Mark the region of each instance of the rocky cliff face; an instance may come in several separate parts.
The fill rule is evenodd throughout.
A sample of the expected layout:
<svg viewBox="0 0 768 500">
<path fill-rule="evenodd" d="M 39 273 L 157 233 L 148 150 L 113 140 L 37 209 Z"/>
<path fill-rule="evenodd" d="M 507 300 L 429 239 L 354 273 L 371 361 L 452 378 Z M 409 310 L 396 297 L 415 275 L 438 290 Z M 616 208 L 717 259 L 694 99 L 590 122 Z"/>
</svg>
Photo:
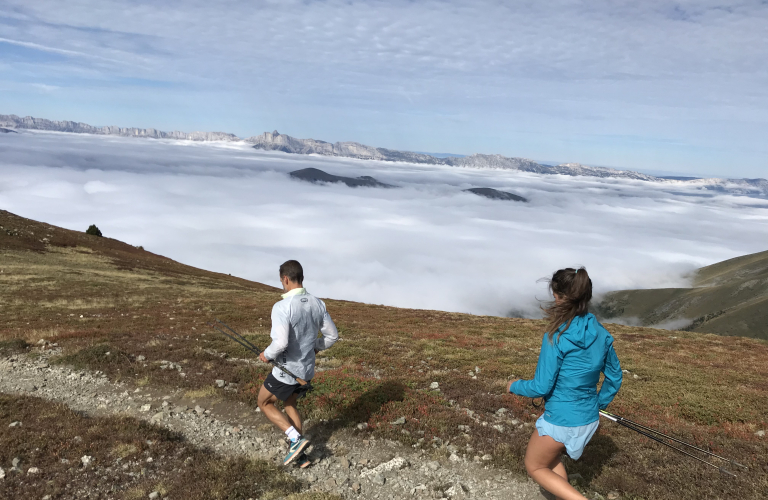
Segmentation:
<svg viewBox="0 0 768 500">
<path fill-rule="evenodd" d="M 69 121 L 55 121 L 27 116 L 22 118 L 15 115 L 0 115 L 0 127 L 12 129 L 27 129 L 103 135 L 113 135 L 129 137 L 134 137 L 199 141 L 240 141 L 238 137 L 232 134 L 220 132 L 193 132 L 189 133 L 180 131 L 166 132 L 153 129 L 128 128 L 112 126 L 95 127 L 84 123 Z"/>
<path fill-rule="evenodd" d="M 19 117 L 15 115 L 0 115 L 0 134 L 3 130 L 26 129 L 164 139 L 172 139 L 196 141 L 243 141 L 258 149 L 277 151 L 296 154 L 314 154 L 370 160 L 391 161 L 470 168 L 513 170 L 532 173 L 609 178 L 621 178 L 655 182 L 695 184 L 706 190 L 762 198 L 768 198 L 768 179 L 666 179 L 636 172 L 600 167 L 592 167 L 574 163 L 566 163 L 554 166 L 541 164 L 528 159 L 498 155 L 476 154 L 464 157 L 450 157 L 440 158 L 424 154 L 373 147 L 354 142 L 342 142 L 330 143 L 313 139 L 299 139 L 273 131 L 242 140 L 233 134 L 221 132 L 166 132 L 153 129 L 126 128 L 111 126 L 95 127 L 84 123 L 69 121 L 55 121 L 31 117 Z"/>
<path fill-rule="evenodd" d="M 582 175 L 596 177 L 618 177 L 652 181 L 661 179 L 648 175 L 630 171 L 625 171 L 607 168 L 590 167 L 574 163 L 569 163 L 556 166 L 543 165 L 528 159 L 498 155 L 476 154 L 464 157 L 452 157 L 440 158 L 420 153 L 406 152 L 368 146 L 354 142 L 343 142 L 331 143 L 310 139 L 298 139 L 274 131 L 251 137 L 245 140 L 256 148 L 266 150 L 275 150 L 291 153 L 347 157 L 367 160 L 396 161 L 424 164 L 444 165 L 457 167 L 491 169 L 514 170 L 541 174 Z"/>
</svg>

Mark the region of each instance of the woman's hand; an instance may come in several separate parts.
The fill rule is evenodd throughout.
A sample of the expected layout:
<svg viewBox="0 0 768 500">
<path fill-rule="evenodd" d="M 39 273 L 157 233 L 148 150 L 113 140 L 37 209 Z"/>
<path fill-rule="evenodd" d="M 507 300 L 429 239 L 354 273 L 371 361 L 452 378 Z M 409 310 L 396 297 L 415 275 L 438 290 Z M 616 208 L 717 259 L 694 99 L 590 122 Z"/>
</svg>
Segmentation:
<svg viewBox="0 0 768 500">
<path fill-rule="evenodd" d="M 507 386 L 507 391 L 510 392 L 511 392 L 511 386 L 517 381 L 522 379 L 516 378 L 514 379 L 509 381 L 508 385 Z"/>
<path fill-rule="evenodd" d="M 266 363 L 270 362 L 269 361 L 266 357 L 264 353 L 264 351 L 263 351 L 259 354 L 259 358 L 262 362 Z"/>
</svg>

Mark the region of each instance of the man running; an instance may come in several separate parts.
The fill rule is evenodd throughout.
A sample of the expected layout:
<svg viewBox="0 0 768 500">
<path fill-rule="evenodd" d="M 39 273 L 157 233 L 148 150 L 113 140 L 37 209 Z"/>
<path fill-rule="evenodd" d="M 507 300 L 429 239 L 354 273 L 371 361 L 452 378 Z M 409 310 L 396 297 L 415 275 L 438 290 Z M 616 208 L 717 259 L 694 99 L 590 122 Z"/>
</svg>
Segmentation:
<svg viewBox="0 0 768 500">
<path fill-rule="evenodd" d="M 271 317 L 272 325 L 271 333 L 272 343 L 258 356 L 262 362 L 277 361 L 296 376 L 309 382 L 314 375 L 316 353 L 331 347 L 338 338 L 338 331 L 326 309 L 324 302 L 310 294 L 303 287 L 303 269 L 299 262 L 290 259 L 279 267 L 280 280 L 284 290 L 283 299 L 273 306 Z M 267 418 L 285 433 L 290 441 L 290 448 L 282 464 L 287 465 L 300 456 L 299 466 L 306 467 L 311 463 L 303 452 L 310 442 L 302 435 L 302 419 L 296 407 L 297 400 L 304 396 L 309 387 L 301 385 L 292 377 L 275 367 L 265 381 L 258 394 L 258 406 Z M 284 402 L 285 415 L 274 405 L 278 399 Z M 322 337 L 318 337 L 318 331 L 322 332 Z"/>
</svg>

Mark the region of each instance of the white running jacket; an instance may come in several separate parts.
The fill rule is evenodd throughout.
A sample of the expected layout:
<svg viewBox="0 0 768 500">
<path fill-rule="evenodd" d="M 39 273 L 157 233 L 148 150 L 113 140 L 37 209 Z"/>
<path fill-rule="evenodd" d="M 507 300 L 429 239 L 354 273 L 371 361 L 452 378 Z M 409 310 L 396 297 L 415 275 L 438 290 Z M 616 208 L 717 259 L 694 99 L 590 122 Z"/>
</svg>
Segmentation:
<svg viewBox="0 0 768 500">
<path fill-rule="evenodd" d="M 313 379 L 315 368 L 315 350 L 321 351 L 329 348 L 338 340 L 338 331 L 329 314 L 323 301 L 310 294 L 303 288 L 297 288 L 282 295 L 283 300 L 274 304 L 271 315 L 272 324 L 271 333 L 272 342 L 264 351 L 266 359 L 277 361 L 294 374 L 305 380 Z M 286 384 L 297 384 L 296 380 L 275 367 L 272 373 L 278 380 Z M 318 337 L 318 331 L 322 333 L 322 337 Z"/>
</svg>

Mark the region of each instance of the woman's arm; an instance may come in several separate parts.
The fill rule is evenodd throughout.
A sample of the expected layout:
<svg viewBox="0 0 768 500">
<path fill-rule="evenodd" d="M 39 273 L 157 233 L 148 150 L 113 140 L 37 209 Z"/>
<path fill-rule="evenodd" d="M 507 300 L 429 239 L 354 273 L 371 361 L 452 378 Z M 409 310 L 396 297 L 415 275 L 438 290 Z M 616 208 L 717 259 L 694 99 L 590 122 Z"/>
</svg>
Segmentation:
<svg viewBox="0 0 768 500">
<path fill-rule="evenodd" d="M 604 410 L 612 401 L 616 395 L 622 383 L 623 376 L 620 363 L 611 342 L 609 346 L 603 370 L 605 377 L 598 394 L 598 403 L 599 409 Z"/>
<path fill-rule="evenodd" d="M 545 334 L 542 341 L 542 345 L 534 378 L 533 380 L 518 380 L 512 383 L 509 388 L 509 392 L 522 396 L 534 398 L 543 397 L 550 393 L 554 386 L 563 360 L 563 355 L 556 345 L 550 344 L 547 333 Z"/>
</svg>

